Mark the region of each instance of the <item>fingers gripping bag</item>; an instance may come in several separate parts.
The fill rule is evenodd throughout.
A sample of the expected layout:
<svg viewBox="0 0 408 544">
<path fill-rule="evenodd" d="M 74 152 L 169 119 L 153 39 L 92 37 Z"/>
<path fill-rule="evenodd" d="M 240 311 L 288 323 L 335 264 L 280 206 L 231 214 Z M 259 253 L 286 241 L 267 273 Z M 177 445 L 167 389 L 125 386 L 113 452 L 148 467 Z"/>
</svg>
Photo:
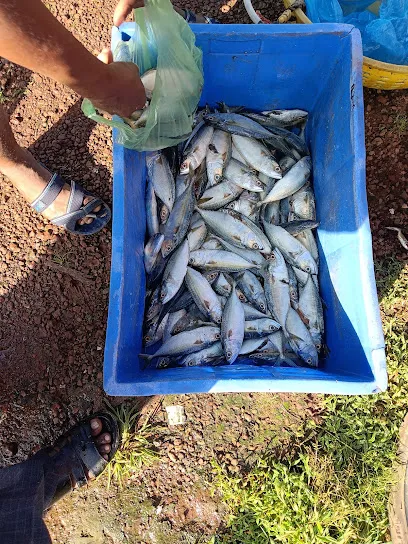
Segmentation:
<svg viewBox="0 0 408 544">
<path fill-rule="evenodd" d="M 146 0 L 145 7 L 134 10 L 135 20 L 135 33 L 126 40 L 122 39 L 113 52 L 115 61 L 135 62 L 138 66 L 150 104 L 144 109 L 125 121 L 117 117 L 112 120 L 100 116 L 88 98 L 83 101 L 82 109 L 86 116 L 98 122 L 118 128 L 118 142 L 128 148 L 140 151 L 156 150 L 175 145 L 188 137 L 192 129 L 194 113 L 197 107 L 203 86 L 202 53 L 195 45 L 195 36 L 184 19 L 175 12 L 169 0 Z"/>
</svg>

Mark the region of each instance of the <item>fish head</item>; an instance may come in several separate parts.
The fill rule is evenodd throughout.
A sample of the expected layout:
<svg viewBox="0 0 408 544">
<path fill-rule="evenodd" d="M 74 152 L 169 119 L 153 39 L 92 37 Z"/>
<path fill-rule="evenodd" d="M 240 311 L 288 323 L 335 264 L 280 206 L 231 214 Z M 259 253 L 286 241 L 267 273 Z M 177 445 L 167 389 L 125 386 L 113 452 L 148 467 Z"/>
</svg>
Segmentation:
<svg viewBox="0 0 408 544">
<path fill-rule="evenodd" d="M 166 258 L 171 252 L 175 246 L 175 242 L 171 239 L 165 239 L 162 245 L 161 250 L 163 257 Z"/>
<path fill-rule="evenodd" d="M 230 363 L 234 362 L 238 356 L 241 348 L 242 346 L 242 342 L 237 339 L 230 339 L 225 341 L 224 346 L 224 351 L 225 359 Z"/>
<path fill-rule="evenodd" d="M 318 270 L 317 271 L 317 266 L 314 260 L 308 254 L 308 258 L 304 258 L 300 257 L 298 260 L 299 268 L 308 274 L 317 274 Z"/>
<path fill-rule="evenodd" d="M 191 160 L 188 159 L 184 160 L 180 167 L 180 174 L 188 174 L 190 171 L 190 161 Z"/>
<path fill-rule="evenodd" d="M 303 344 L 298 350 L 298 354 L 305 363 L 313 367 L 317 367 L 318 365 L 318 354 L 314 345 L 315 344 Z"/>
<path fill-rule="evenodd" d="M 161 207 L 160 212 L 160 220 L 162 224 L 166 223 L 167 220 L 170 214 L 169 209 L 164 203 Z"/>
</svg>

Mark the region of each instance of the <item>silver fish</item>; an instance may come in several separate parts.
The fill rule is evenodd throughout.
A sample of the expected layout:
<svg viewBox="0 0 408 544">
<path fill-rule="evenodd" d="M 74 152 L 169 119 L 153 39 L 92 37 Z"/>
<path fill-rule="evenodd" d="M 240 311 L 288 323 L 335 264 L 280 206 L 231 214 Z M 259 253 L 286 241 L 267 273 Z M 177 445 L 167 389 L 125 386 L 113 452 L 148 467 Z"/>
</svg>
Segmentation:
<svg viewBox="0 0 408 544">
<path fill-rule="evenodd" d="M 386 229 L 395 231 L 397 232 L 397 236 L 400 243 L 404 249 L 408 250 L 408 241 L 404 235 L 403 234 L 400 228 L 394 227 L 385 227 Z"/>
<path fill-rule="evenodd" d="M 262 182 L 257 176 L 255 171 L 244 164 L 234 159 L 231 159 L 225 169 L 224 173 L 224 177 L 238 185 L 244 189 L 254 192 L 262 192 L 264 188 L 264 184 Z"/>
<path fill-rule="evenodd" d="M 161 321 L 160 323 L 155 330 L 150 329 L 146 335 L 144 337 L 144 344 L 147 348 L 153 345 L 159 341 L 162 340 L 164 333 L 168 320 L 168 313 Z"/>
<path fill-rule="evenodd" d="M 222 175 L 225 167 L 231 158 L 232 148 L 232 141 L 229 133 L 216 129 L 213 134 L 211 141 L 208 147 L 208 151 L 206 157 L 206 162 L 208 181 L 211 186 L 215 185 L 221 181 Z"/>
<path fill-rule="evenodd" d="M 298 124 L 307 120 L 308 112 L 298 109 L 294 109 L 290 110 L 270 110 L 261 112 L 263 116 L 267 117 L 272 126 L 285 127 L 290 127 Z"/>
<path fill-rule="evenodd" d="M 216 281 L 214 282 L 213 287 L 214 291 L 219 295 L 224 296 L 229 296 L 231 292 L 232 288 L 232 279 L 228 276 L 226 274 L 220 273 L 220 274 Z"/>
<path fill-rule="evenodd" d="M 310 366 L 317 367 L 318 363 L 318 354 L 312 338 L 306 326 L 302 321 L 296 311 L 290 308 L 288 314 L 286 322 L 286 326 L 289 342 L 292 348 L 299 357 Z"/>
<path fill-rule="evenodd" d="M 191 180 L 191 176 L 190 171 L 189 173 L 183 174 L 178 174 L 176 178 L 175 185 L 175 197 L 177 198 L 185 191 L 189 184 Z"/>
<path fill-rule="evenodd" d="M 255 338 L 245 339 L 240 350 L 239 354 L 242 355 L 246 355 L 252 353 L 257 350 L 261 348 L 267 343 L 268 339 L 268 337 L 261 337 L 259 338 Z"/>
<path fill-rule="evenodd" d="M 233 135 L 240 135 L 252 138 L 266 138 L 270 137 L 270 132 L 255 121 L 237 113 L 211 113 L 205 116 L 205 120 L 215 126 L 222 130 L 230 133 Z"/>
<path fill-rule="evenodd" d="M 296 234 L 296 238 L 309 252 L 318 265 L 319 260 L 318 249 L 316 241 L 314 236 L 312 230 L 306 229 Z"/>
<path fill-rule="evenodd" d="M 310 274 L 301 270 L 294 266 L 292 268 L 296 278 L 300 286 L 304 286 L 306 283 Z"/>
<path fill-rule="evenodd" d="M 149 236 L 151 237 L 159 232 L 159 228 L 158 209 L 157 203 L 156 196 L 152 182 L 148 180 L 146 187 L 146 212 L 147 228 Z"/>
<path fill-rule="evenodd" d="M 249 338 L 260 337 L 266 336 L 279 329 L 280 327 L 279 323 L 273 319 L 269 318 L 263 318 L 247 321 L 245 321 L 245 339 Z"/>
<path fill-rule="evenodd" d="M 264 222 L 263 223 L 265 231 L 272 245 L 277 247 L 282 253 L 288 263 L 295 267 L 299 268 L 305 272 L 313 274 L 317 274 L 317 266 L 315 261 L 311 255 L 299 241 L 287 232 L 282 227 Z"/>
<path fill-rule="evenodd" d="M 243 136 L 233 135 L 233 142 L 239 152 L 245 159 L 248 164 L 257 171 L 265 174 L 266 176 L 278 179 L 282 179 L 281 169 L 273 156 L 263 144 L 256 140 Z"/>
<path fill-rule="evenodd" d="M 279 201 L 295 193 L 305 184 L 309 177 L 311 172 L 311 160 L 309 156 L 301 158 L 278 182 L 277 182 L 269 193 L 259 205 L 275 201 Z"/>
<path fill-rule="evenodd" d="M 236 272 L 254 267 L 253 263 L 250 263 L 238 255 L 234 253 L 222 250 L 210 250 L 202 249 L 191 252 L 189 262 L 190 265 L 208 270 L 214 270 L 230 272 Z"/>
<path fill-rule="evenodd" d="M 159 254 L 162 244 L 164 240 L 164 236 L 158 232 L 152 236 L 147 243 L 144 249 L 144 258 L 145 270 L 149 275 L 152 270 L 155 262 L 158 254 Z"/>
<path fill-rule="evenodd" d="M 204 326 L 191 331 L 186 331 L 173 336 L 157 350 L 154 354 L 150 355 L 141 354 L 140 356 L 148 360 L 163 356 L 171 356 L 186 355 L 194 352 L 199 351 L 220 340 L 220 328 L 215 326 Z"/>
<path fill-rule="evenodd" d="M 201 273 L 188 266 L 185 279 L 187 287 L 199 309 L 215 323 L 221 323 L 222 310 L 221 305 L 216 294 L 208 281 Z"/>
<path fill-rule="evenodd" d="M 223 179 L 225 180 L 213 186 L 206 190 L 198 201 L 197 204 L 201 209 L 216 210 L 226 205 L 234 200 L 242 193 L 243 189 L 242 187 L 229 179 Z"/>
<path fill-rule="evenodd" d="M 308 280 L 301 292 L 299 298 L 299 308 L 298 313 L 307 326 L 317 350 L 321 350 L 322 341 L 322 337 L 324 330 L 324 323 L 322 302 L 315 284 L 311 276 L 309 276 Z"/>
<path fill-rule="evenodd" d="M 250 219 L 244 215 L 231 209 L 225 208 L 221 213 L 227 214 L 236 220 L 240 222 L 255 236 L 257 240 L 256 244 L 258 247 L 253 246 L 248 249 L 258 250 L 264 253 L 270 253 L 271 249 L 272 249 L 268 238 L 260 228 Z M 234 238 L 233 244 L 236 245 Z"/>
<path fill-rule="evenodd" d="M 266 248 L 265 245 L 264 235 L 261 231 L 261 237 L 259 234 L 260 229 L 251 229 L 236 217 L 237 212 L 232 210 L 216 211 L 202 210 L 198 207 L 197 210 L 199 212 L 209 228 L 216 234 L 227 241 L 238 247 L 269 252 L 271 248 L 268 239 Z"/>
<path fill-rule="evenodd" d="M 146 98 L 149 100 L 151 100 L 155 86 L 156 82 L 157 69 L 151 69 L 147 71 L 140 77 L 142 83 L 145 88 Z"/>
<path fill-rule="evenodd" d="M 293 218 L 299 219 L 310 220 L 316 220 L 316 209 L 315 200 L 312 189 L 309 187 L 304 187 L 289 198 L 290 212 L 294 217 L 289 217 L 289 221 L 293 221 Z"/>
<path fill-rule="evenodd" d="M 270 318 L 270 316 L 265 313 L 263 313 L 258 310 L 251 305 L 245 303 L 241 304 L 243 305 L 244 313 L 246 321 L 248 321 L 265 318 Z"/>
<path fill-rule="evenodd" d="M 156 152 L 149 152 L 146 156 L 146 165 L 149 178 L 153 185 L 156 194 L 171 212 L 173 207 L 175 198 L 175 185 L 173 176 L 168 162 L 164 154 L 158 151 Z"/>
<path fill-rule="evenodd" d="M 204 125 L 197 132 L 194 137 L 185 148 L 184 153 L 184 159 L 180 169 L 180 174 L 187 174 L 191 169 L 196 170 L 201 164 L 205 158 L 207 152 L 208 146 L 211 141 L 214 132 L 214 128 L 208 125 Z"/>
<path fill-rule="evenodd" d="M 284 156 L 279 162 L 279 165 L 282 171 L 282 174 L 285 175 L 288 170 L 295 164 L 296 164 L 296 160 L 292 157 L 288 156 Z"/>
<path fill-rule="evenodd" d="M 268 223 L 271 223 L 276 225 L 280 223 L 280 202 L 272 202 L 268 204 L 261 208 L 261 214 L 262 220 Z"/>
<path fill-rule="evenodd" d="M 309 229 L 314 229 L 319 226 L 319 222 L 310 220 L 295 220 L 288 222 L 279 225 L 292 235 L 296 236 L 303 231 Z"/>
<path fill-rule="evenodd" d="M 194 353 L 189 354 L 182 358 L 178 363 L 179 366 L 183 366 L 187 367 L 198 366 L 209 364 L 211 364 L 211 361 L 223 355 L 223 350 L 221 342 L 217 342 L 212 345 L 204 349 Z"/>
<path fill-rule="evenodd" d="M 232 145 L 232 153 L 231 157 L 236 160 L 244 164 L 248 164 L 243 156 L 238 150 L 235 145 Z"/>
<path fill-rule="evenodd" d="M 264 288 L 269 310 L 274 316 L 280 324 L 284 333 L 286 330 L 286 322 L 287 316 L 290 306 L 289 279 L 287 267 L 283 255 L 276 247 L 271 253 L 271 257 L 264 269 Z"/>
<path fill-rule="evenodd" d="M 190 252 L 200 248 L 205 239 L 207 235 L 207 228 L 204 221 L 200 218 L 196 221 L 191 223 L 191 226 L 187 235 L 189 246 Z"/>
<path fill-rule="evenodd" d="M 191 181 L 190 184 L 184 192 L 175 201 L 174 207 L 166 224 L 163 233 L 165 238 L 161 250 L 163 257 L 167 257 L 182 241 L 187 233 L 194 208 L 195 201 L 193 184 Z"/>
<path fill-rule="evenodd" d="M 233 284 L 231 293 L 224 307 L 221 324 L 221 341 L 227 362 L 231 364 L 234 363 L 239 354 L 243 342 L 245 322 L 244 311 L 235 290 L 235 284 Z"/>
<path fill-rule="evenodd" d="M 172 255 L 169 260 L 163 275 L 162 286 L 160 296 L 163 305 L 174 297 L 179 290 L 184 280 L 187 271 L 187 267 L 189 259 L 189 247 L 188 242 L 186 239 Z"/>
<path fill-rule="evenodd" d="M 251 201 L 250 199 L 241 197 L 233 201 L 225 206 L 228 208 L 236 211 L 250 218 L 256 214 L 257 210 L 256 202 Z"/>
<path fill-rule="evenodd" d="M 264 312 L 267 310 L 267 302 L 265 296 L 264 290 L 261 283 L 253 273 L 249 271 L 245 271 L 238 274 L 235 277 L 237 284 L 244 294 L 245 296 L 259 311 Z"/>
<path fill-rule="evenodd" d="M 174 329 L 176 328 L 179 321 L 186 316 L 187 312 L 184 308 L 175 312 L 169 313 L 166 325 L 164 329 L 162 342 L 166 342 L 174 333 L 175 335 Z"/>
<path fill-rule="evenodd" d="M 262 266 L 266 261 L 265 259 L 259 251 L 241 248 L 238 248 L 232 244 L 221 238 L 218 239 L 220 243 L 225 250 L 235 253 L 240 256 L 247 261 L 251 263 L 255 266 Z"/>
<path fill-rule="evenodd" d="M 298 282 L 293 268 L 289 265 L 290 266 L 287 266 L 289 281 L 289 291 L 290 299 L 292 307 L 296 310 L 298 309 L 299 296 L 298 291 Z"/>
<path fill-rule="evenodd" d="M 215 236 L 209 235 L 203 243 L 199 249 L 203 249 L 214 250 L 222 249 L 222 246 L 219 240 Z"/>
</svg>

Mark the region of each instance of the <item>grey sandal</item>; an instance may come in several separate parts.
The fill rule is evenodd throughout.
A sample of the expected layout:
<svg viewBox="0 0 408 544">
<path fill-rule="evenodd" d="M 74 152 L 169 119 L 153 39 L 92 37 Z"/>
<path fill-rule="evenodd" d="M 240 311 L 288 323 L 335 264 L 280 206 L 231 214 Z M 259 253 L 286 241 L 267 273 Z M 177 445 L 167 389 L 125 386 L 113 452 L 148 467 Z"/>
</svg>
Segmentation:
<svg viewBox="0 0 408 544">
<path fill-rule="evenodd" d="M 55 173 L 41 194 L 31 203 L 31 207 L 35 209 L 38 213 L 42 213 L 46 209 L 53 203 L 60 193 L 66 183 L 71 185 L 71 191 L 66 213 L 50 221 L 53 224 L 63 227 L 70 232 L 81 235 L 91 235 L 96 233 L 105 227 L 111 218 L 111 212 L 107 204 L 84 189 L 79 184 L 74 181 L 66 181 Z M 86 217 L 94 218 L 91 224 L 78 225 L 78 221 Z M 85 205 L 83 203 L 85 197 L 92 197 L 91 201 Z M 97 213 L 93 210 L 98 206 L 102 207 Z"/>
</svg>

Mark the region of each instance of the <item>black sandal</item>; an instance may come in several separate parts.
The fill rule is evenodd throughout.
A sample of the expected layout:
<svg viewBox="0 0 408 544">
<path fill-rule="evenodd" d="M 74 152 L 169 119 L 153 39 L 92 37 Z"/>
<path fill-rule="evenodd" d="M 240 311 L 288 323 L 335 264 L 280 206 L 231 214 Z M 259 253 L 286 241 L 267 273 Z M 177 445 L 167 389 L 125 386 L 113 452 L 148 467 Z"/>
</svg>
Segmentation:
<svg viewBox="0 0 408 544">
<path fill-rule="evenodd" d="M 88 475 L 91 474 L 94 479 L 101 474 L 108 464 L 113 458 L 119 446 L 120 434 L 118 425 L 115 419 L 110 414 L 104 413 L 96 413 L 88 418 L 84 421 L 70 430 L 59 438 L 53 447 L 43 450 L 48 456 L 55 460 L 56 463 L 55 470 L 64 474 L 68 466 L 70 472 L 62 480 L 58 485 L 50 503 L 50 506 L 56 502 L 68 493 L 87 484 L 90 479 Z M 108 432 L 111 436 L 111 450 L 108 454 L 108 461 L 105 460 L 99 452 L 95 443 L 91 431 L 90 421 L 98 417 L 102 424 L 102 429 L 100 435 Z"/>
</svg>

